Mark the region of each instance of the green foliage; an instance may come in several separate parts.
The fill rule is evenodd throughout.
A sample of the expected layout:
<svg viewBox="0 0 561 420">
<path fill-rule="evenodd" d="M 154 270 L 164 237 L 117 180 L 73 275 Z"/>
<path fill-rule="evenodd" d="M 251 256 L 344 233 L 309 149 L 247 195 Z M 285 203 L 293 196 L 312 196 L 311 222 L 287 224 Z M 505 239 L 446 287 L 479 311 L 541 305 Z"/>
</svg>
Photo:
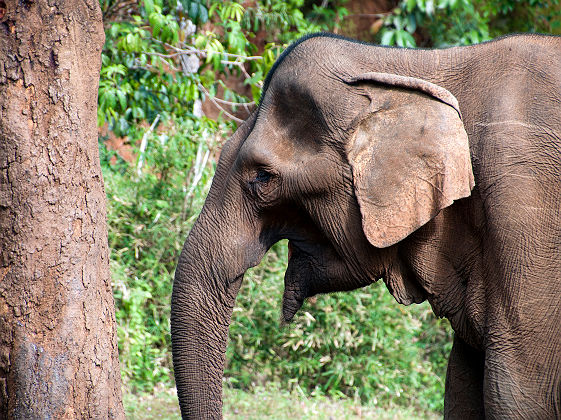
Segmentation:
<svg viewBox="0 0 561 420">
<path fill-rule="evenodd" d="M 99 90 L 98 120 L 100 125 L 107 123 L 110 130 L 120 136 L 129 135 L 133 125 L 145 120 L 152 121 L 158 113 L 163 120 L 180 118 L 198 119 L 193 113 L 195 102 L 205 95 L 215 96 L 219 85 L 225 87 L 219 75 L 246 74 L 246 84 L 251 86 L 252 98 L 244 98 L 226 89 L 226 98 L 234 102 L 253 104 L 259 97 L 262 80 L 286 44 L 306 33 L 328 29 L 328 25 L 321 26 L 305 19 L 300 9 L 302 0 L 256 2 L 255 6 L 245 8 L 241 3 L 233 1 L 225 2 L 218 0 L 183 0 L 179 2 L 159 0 L 145 0 L 136 7 L 133 14 L 115 22 L 106 23 L 106 44 L 102 55 L 103 67 Z M 258 47 L 250 41 L 258 30 L 266 30 L 264 50 L 255 56 Z M 104 12 L 114 11 L 123 0 L 105 0 L 100 3 Z M 200 25 L 207 22 L 211 23 L 213 30 L 198 30 L 193 34 L 194 24 Z M 343 8 L 336 13 L 344 14 Z"/>
<path fill-rule="evenodd" d="M 451 350 L 448 322 L 436 320 L 428 304 L 406 308 L 397 304 L 382 282 L 353 292 L 318 296 L 315 303 L 307 302 L 289 326 L 280 327 L 280 304 L 282 300 L 283 277 L 286 266 L 286 243 L 278 243 L 259 266 L 246 275 L 234 312 L 230 332 L 230 343 L 227 355 L 228 364 L 226 372 L 230 384 L 245 388 L 278 380 L 287 389 L 299 387 L 307 392 L 317 391 L 333 396 L 350 395 L 384 406 L 392 405 L 413 406 L 431 410 L 442 410 L 443 396 L 443 385 L 447 356 Z"/>
<path fill-rule="evenodd" d="M 466 45 L 481 42 L 489 39 L 489 33 L 487 21 L 481 15 L 471 0 L 402 0 L 392 14 L 385 19 L 385 25 L 381 32 L 380 43 L 386 45 L 394 45 L 406 47 L 417 47 L 417 41 L 413 35 L 417 34 L 422 46 Z M 419 33 L 418 28 L 423 28 L 423 34 Z"/>
<path fill-rule="evenodd" d="M 481 42 L 509 32 L 534 32 L 557 33 L 561 32 L 561 11 L 559 7 L 559 0 L 433 0 L 401 0 L 396 8 L 385 20 L 385 24 L 380 33 L 380 43 L 386 45 L 395 45 L 405 47 L 425 46 L 438 47 L 453 45 L 467 45 Z"/>
<path fill-rule="evenodd" d="M 483 13 L 489 20 L 489 29 L 492 36 L 496 36 L 512 32 L 536 32 L 557 34 L 561 34 L 561 9 L 559 0 L 496 0 L 489 2 L 480 1 L 479 6 Z"/>
<path fill-rule="evenodd" d="M 197 160 L 191 158 L 198 154 L 200 163 L 203 155 L 215 148 L 214 139 L 219 138 L 220 130 L 217 126 L 213 137 L 208 137 L 205 125 L 189 121 L 180 126 L 164 127 L 161 133 L 148 135 L 148 144 L 143 156 L 144 170 L 138 174 L 137 166 L 131 166 L 105 147 L 104 143 L 100 143 L 100 154 L 108 201 L 109 245 L 111 249 L 111 265 L 115 300 L 117 312 L 119 347 L 123 377 L 134 389 L 149 390 L 158 382 L 169 382 L 171 364 L 169 326 L 171 284 L 177 258 L 197 211 L 202 205 L 210 183 L 211 171 L 196 167 Z M 144 134 L 146 130 L 136 127 L 140 134 Z M 112 157 L 118 159 L 114 165 L 110 163 Z M 206 136 L 206 141 L 201 141 L 202 136 Z"/>
</svg>

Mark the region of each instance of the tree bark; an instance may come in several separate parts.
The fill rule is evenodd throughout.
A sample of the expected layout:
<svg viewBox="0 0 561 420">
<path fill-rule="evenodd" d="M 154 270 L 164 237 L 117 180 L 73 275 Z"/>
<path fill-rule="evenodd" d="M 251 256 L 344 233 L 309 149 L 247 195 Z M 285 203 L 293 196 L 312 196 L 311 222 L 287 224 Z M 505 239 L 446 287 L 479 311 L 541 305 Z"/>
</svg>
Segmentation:
<svg viewBox="0 0 561 420">
<path fill-rule="evenodd" d="M 97 92 L 104 34 L 98 0 L 0 0 L 0 419 L 41 419 L 124 418 L 121 397 L 114 306 L 110 279 L 104 189 L 98 155 L 96 120 Z"/>
</svg>

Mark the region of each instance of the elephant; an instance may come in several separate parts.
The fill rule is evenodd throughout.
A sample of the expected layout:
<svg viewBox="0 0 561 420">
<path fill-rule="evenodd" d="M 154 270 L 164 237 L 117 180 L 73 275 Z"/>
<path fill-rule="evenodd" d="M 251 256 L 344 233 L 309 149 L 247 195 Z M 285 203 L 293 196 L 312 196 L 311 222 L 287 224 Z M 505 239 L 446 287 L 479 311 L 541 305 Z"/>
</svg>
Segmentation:
<svg viewBox="0 0 561 420">
<path fill-rule="evenodd" d="M 285 49 L 266 77 L 258 107 L 224 145 L 208 196 L 180 254 L 174 280 L 171 304 L 172 354 L 182 418 L 222 418 L 222 381 L 229 322 L 245 270 L 258 264 L 268 249 L 279 240 L 288 238 L 289 258 L 285 275 L 281 318 L 289 323 L 306 298 L 319 294 L 352 290 L 383 280 L 398 303 L 407 305 L 428 300 L 436 316 L 448 318 L 455 334 L 445 379 L 444 418 L 542 419 L 561 418 L 561 37 L 542 35 L 511 35 L 473 46 L 423 50 L 376 46 L 324 33 L 305 36 Z"/>
</svg>

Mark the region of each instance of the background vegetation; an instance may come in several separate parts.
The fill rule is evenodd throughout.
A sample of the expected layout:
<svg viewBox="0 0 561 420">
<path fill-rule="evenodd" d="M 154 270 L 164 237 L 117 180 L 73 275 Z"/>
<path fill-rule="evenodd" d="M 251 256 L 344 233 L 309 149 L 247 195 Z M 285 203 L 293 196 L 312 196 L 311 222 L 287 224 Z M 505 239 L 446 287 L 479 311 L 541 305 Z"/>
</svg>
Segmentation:
<svg viewBox="0 0 561 420">
<path fill-rule="evenodd" d="M 173 388 L 169 330 L 170 296 L 175 263 L 184 241 L 205 199 L 221 145 L 258 100 L 265 75 L 286 44 L 309 32 L 333 31 L 388 45 L 434 47 L 477 43 L 511 31 L 559 33 L 561 29 L 559 0 L 389 0 L 369 1 L 253 0 L 237 1 L 199 0 L 100 0 L 105 22 L 106 36 L 99 92 L 100 153 L 108 198 L 109 238 L 114 289 L 116 303 L 122 375 L 127 388 L 135 394 L 153 390 L 155 386 Z M 305 395 L 351 396 L 356 400 L 386 407 L 398 405 L 433 411 L 441 411 L 446 358 L 451 346 L 451 332 L 445 321 L 435 319 L 427 304 L 407 308 L 397 305 L 382 283 L 350 293 L 321 296 L 306 303 L 292 324 L 281 328 L 279 319 L 287 246 L 281 243 L 272 248 L 261 265 L 247 274 L 234 311 L 227 357 L 226 380 L 230 388 L 255 389 L 273 383 Z M 376 13 L 360 13 L 367 4 Z"/>
</svg>

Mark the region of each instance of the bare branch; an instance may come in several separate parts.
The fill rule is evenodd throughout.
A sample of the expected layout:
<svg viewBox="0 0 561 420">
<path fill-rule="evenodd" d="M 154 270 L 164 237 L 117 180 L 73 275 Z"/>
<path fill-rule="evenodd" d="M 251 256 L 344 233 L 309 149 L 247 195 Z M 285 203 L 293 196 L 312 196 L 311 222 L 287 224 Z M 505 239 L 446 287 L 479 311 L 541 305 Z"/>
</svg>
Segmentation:
<svg viewBox="0 0 561 420">
<path fill-rule="evenodd" d="M 353 17 L 369 17 L 382 18 L 395 14 L 392 12 L 386 12 L 384 13 L 368 14 L 364 13 L 354 14 L 349 14 L 345 16 L 343 16 L 343 19 Z"/>
<path fill-rule="evenodd" d="M 103 17 L 104 24 L 114 20 L 117 14 L 127 7 L 133 7 L 138 5 L 136 0 L 123 1 L 117 1 L 108 6 L 102 13 Z"/>
<path fill-rule="evenodd" d="M 145 132 L 141 141 L 141 144 L 139 152 L 139 158 L 137 166 L 137 175 L 140 176 L 141 174 L 141 170 L 143 165 L 144 155 L 147 145 L 147 141 L 149 136 L 153 131 L 160 118 L 160 114 L 157 114 L 156 118 L 154 120 L 149 129 Z"/>
<path fill-rule="evenodd" d="M 206 57 L 210 54 L 218 54 L 227 57 L 231 57 L 240 59 L 246 61 L 258 60 L 262 60 L 264 58 L 260 56 L 245 56 L 226 52 L 214 51 L 211 53 L 209 53 L 208 49 L 198 49 L 188 45 L 183 44 L 184 47 L 182 48 L 166 43 L 164 43 L 155 39 L 153 40 L 177 52 L 171 56 L 186 54 L 199 54 L 204 57 Z"/>
<path fill-rule="evenodd" d="M 164 59 L 173 58 L 178 56 L 185 55 L 182 53 L 164 54 L 163 53 L 153 52 L 142 52 L 146 55 L 152 56 L 156 56 L 160 58 L 166 58 Z"/>
<path fill-rule="evenodd" d="M 247 102 L 233 102 L 218 98 L 219 97 L 214 97 L 215 100 L 220 103 L 231 106 L 248 106 L 255 105 L 255 101 Z"/>
<path fill-rule="evenodd" d="M 134 68 L 141 68 L 147 70 L 151 70 L 157 72 L 158 72 L 162 70 L 157 67 L 147 63 L 143 65 L 141 65 L 138 59 L 135 59 L 135 64 L 137 64 L 138 65 Z M 179 69 L 169 62 L 164 60 L 163 58 L 158 56 L 159 59 L 164 62 L 164 64 L 174 71 L 179 71 Z"/>
<path fill-rule="evenodd" d="M 244 120 L 238 118 L 224 109 L 215 99 L 215 98 L 211 96 L 209 92 L 205 89 L 203 85 L 199 83 L 197 83 L 198 88 L 211 100 L 211 102 L 227 116 L 231 119 L 235 121 L 240 123 L 244 121 Z"/>
<path fill-rule="evenodd" d="M 244 63 L 240 63 L 238 67 L 240 68 L 244 75 L 247 79 L 251 79 L 251 75 L 247 72 L 243 64 Z"/>
</svg>

